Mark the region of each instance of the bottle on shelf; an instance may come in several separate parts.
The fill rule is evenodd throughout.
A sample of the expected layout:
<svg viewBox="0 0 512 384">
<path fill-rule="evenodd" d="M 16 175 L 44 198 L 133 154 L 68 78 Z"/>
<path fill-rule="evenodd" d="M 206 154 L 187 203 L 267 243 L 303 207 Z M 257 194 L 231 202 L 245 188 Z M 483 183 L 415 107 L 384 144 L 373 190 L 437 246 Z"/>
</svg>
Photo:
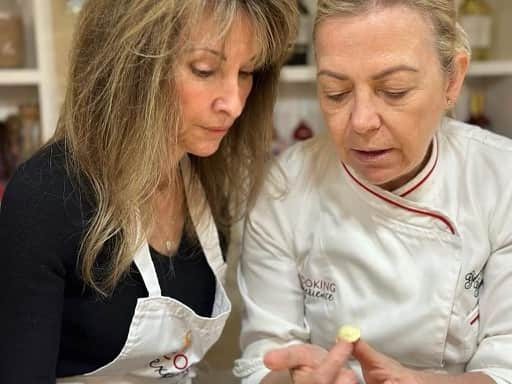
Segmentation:
<svg viewBox="0 0 512 384">
<path fill-rule="evenodd" d="M 21 131 L 20 129 L 21 139 L 21 159 L 28 159 L 41 145 L 41 132 L 39 120 L 39 109 L 37 104 L 27 104 L 19 106 L 19 118 L 21 122 Z"/>
<path fill-rule="evenodd" d="M 466 32 L 471 46 L 473 60 L 485 60 L 489 58 L 490 48 L 491 48 L 493 21 L 493 12 L 486 0 L 464 0 L 460 6 L 458 15 L 460 24 Z"/>
<path fill-rule="evenodd" d="M 9 146 L 7 125 L 2 121 L 0 121 L 0 199 L 1 197 L 1 192 L 2 184 L 9 178 L 10 174 L 10 170 L 11 168 L 9 162 Z"/>
<path fill-rule="evenodd" d="M 3 193 L 4 186 L 12 175 L 20 161 L 19 138 L 19 128 L 21 125 L 16 107 L 3 107 L 0 111 L 0 200 Z"/>
<path fill-rule="evenodd" d="M 476 125 L 481 127 L 485 129 L 492 130 L 491 126 L 491 122 L 487 115 L 486 115 L 484 106 L 485 104 L 485 97 L 483 93 L 479 91 L 474 91 L 470 94 L 469 103 L 469 117 L 466 122 L 470 124 Z"/>
<path fill-rule="evenodd" d="M 289 57 L 285 65 L 308 65 L 308 54 L 312 44 L 312 15 L 308 7 L 304 4 L 303 0 L 298 0 L 297 3 L 299 11 L 299 20 L 298 35 Z"/>
<path fill-rule="evenodd" d="M 67 0 L 67 7 L 69 11 L 75 14 L 79 13 L 83 5 L 84 1 L 85 0 Z"/>
<path fill-rule="evenodd" d="M 296 127 L 293 132 L 293 140 L 295 141 L 299 141 L 306 140 L 310 138 L 314 135 L 313 131 L 305 120 L 301 119 Z"/>
<path fill-rule="evenodd" d="M 23 56 L 24 47 L 23 42 L 23 25 L 21 15 L 21 10 L 17 0 L 2 0 L 0 3 L 0 68 L 14 68 L 23 66 L 24 57 Z"/>
</svg>

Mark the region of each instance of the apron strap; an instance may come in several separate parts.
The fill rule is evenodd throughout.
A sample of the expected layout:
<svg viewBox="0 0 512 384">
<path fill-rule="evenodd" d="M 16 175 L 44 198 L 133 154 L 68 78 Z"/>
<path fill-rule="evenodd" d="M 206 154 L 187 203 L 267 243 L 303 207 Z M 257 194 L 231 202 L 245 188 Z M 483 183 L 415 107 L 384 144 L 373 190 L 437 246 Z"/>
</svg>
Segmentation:
<svg viewBox="0 0 512 384">
<path fill-rule="evenodd" d="M 137 252 L 134 258 L 135 263 L 140 272 L 147 290 L 148 290 L 148 297 L 157 297 L 161 296 L 161 290 L 160 286 L 154 265 L 152 261 L 149 249 L 147 242 L 144 242 Z"/>
<path fill-rule="evenodd" d="M 191 210 L 191 218 L 197 234 L 200 243 L 207 260 L 215 275 L 219 280 L 223 281 L 226 267 L 222 255 L 218 233 L 210 208 L 206 201 L 202 187 L 200 183 L 196 184 L 194 189 L 189 188 L 192 178 L 191 166 L 189 157 L 185 156 L 180 163 L 185 184 L 186 196 L 188 206 L 192 207 L 199 201 L 203 203 L 204 211 L 199 212 Z M 147 241 L 144 241 L 142 245 L 136 253 L 134 261 L 141 274 L 147 290 L 150 297 L 161 296 L 161 289 L 154 265 L 152 261 Z"/>
<path fill-rule="evenodd" d="M 196 232 L 206 258 L 216 277 L 222 281 L 224 279 L 225 265 L 220 245 L 218 232 L 209 206 L 206 201 L 203 188 L 199 182 L 193 185 L 196 188 L 190 188 L 192 177 L 190 159 L 187 155 L 183 157 L 180 163 L 185 185 L 185 193 L 187 201 L 187 206 L 192 207 L 197 206 L 197 201 L 200 202 L 204 210 L 201 213 L 190 209 L 191 219 L 196 230 Z"/>
</svg>

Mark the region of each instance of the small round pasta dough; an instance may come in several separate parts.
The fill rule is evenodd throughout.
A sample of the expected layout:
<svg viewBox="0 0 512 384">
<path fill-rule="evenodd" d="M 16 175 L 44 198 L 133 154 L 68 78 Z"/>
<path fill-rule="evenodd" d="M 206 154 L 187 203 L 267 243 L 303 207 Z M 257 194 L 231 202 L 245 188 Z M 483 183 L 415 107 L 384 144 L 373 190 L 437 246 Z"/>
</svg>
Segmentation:
<svg viewBox="0 0 512 384">
<path fill-rule="evenodd" d="M 356 341 L 360 338 L 361 334 L 360 329 L 357 327 L 349 325 L 344 325 L 339 328 L 337 335 L 337 339 L 341 339 L 347 342 L 352 343 Z"/>
</svg>

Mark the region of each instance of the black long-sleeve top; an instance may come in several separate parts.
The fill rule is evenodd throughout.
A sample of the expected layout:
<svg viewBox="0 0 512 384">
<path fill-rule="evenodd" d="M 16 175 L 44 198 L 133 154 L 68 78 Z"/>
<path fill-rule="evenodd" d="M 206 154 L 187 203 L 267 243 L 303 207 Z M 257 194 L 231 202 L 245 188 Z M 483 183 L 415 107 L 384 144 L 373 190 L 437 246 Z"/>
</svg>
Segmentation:
<svg viewBox="0 0 512 384">
<path fill-rule="evenodd" d="M 0 384 L 55 383 L 56 377 L 72 376 L 97 369 L 115 358 L 125 343 L 137 299 L 149 295 L 134 263 L 130 272 L 117 285 L 111 296 L 104 298 L 93 290 L 84 286 L 77 261 L 80 242 L 86 228 L 87 219 L 91 217 L 94 207 L 71 179 L 65 168 L 65 156 L 62 144 L 56 143 L 44 149 L 21 166 L 8 184 L 0 210 Z M 150 249 L 163 295 L 175 298 L 192 308 L 200 315 L 207 316 L 211 314 L 215 292 L 215 278 L 198 243 L 183 237 L 176 254 L 171 257 L 158 254 L 154 249 Z M 108 256 L 108 245 L 98 259 Z"/>
</svg>

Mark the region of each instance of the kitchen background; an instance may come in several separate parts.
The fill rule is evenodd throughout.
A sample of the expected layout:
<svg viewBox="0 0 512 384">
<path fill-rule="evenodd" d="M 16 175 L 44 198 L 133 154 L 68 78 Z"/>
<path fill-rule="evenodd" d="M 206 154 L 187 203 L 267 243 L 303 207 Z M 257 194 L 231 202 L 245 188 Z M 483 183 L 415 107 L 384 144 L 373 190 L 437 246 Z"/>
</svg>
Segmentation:
<svg viewBox="0 0 512 384">
<path fill-rule="evenodd" d="M 0 0 L 0 200 L 4 185 L 17 164 L 29 155 L 51 136 L 57 120 L 59 107 L 63 99 L 71 38 L 81 0 Z M 491 33 L 487 59 L 473 61 L 460 99 L 454 110 L 454 114 L 458 119 L 475 121 L 501 134 L 512 137 L 512 10 L 512 0 L 484 0 L 490 6 L 492 20 L 490 32 L 481 29 L 475 40 L 480 40 L 480 44 L 486 45 L 487 34 Z M 276 108 L 274 152 L 279 152 L 296 141 L 307 138 L 324 129 L 322 120 L 315 96 L 315 75 L 310 39 L 315 0 L 302 0 L 301 32 L 290 64 L 283 69 L 280 87 L 280 94 Z M 234 303 L 233 314 L 230 318 L 222 339 L 211 351 L 203 368 L 209 372 L 209 383 L 237 383 L 230 373 L 233 360 L 239 355 L 238 340 L 240 309 L 234 274 L 239 248 L 239 231 L 235 231 L 229 259 L 230 266 L 227 284 Z M 483 0 L 465 0 L 470 3 Z"/>
</svg>

